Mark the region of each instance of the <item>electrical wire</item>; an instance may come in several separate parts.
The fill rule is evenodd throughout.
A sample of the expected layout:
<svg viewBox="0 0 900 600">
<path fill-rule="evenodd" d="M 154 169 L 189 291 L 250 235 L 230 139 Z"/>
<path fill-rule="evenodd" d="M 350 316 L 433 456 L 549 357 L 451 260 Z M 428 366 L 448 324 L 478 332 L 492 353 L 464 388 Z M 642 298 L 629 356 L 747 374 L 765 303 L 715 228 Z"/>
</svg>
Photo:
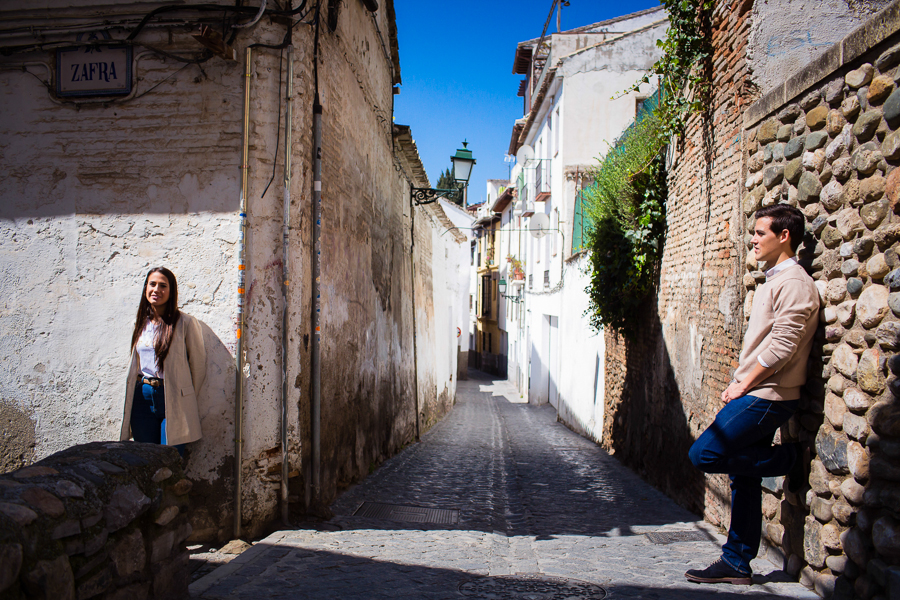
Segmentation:
<svg viewBox="0 0 900 600">
<path fill-rule="evenodd" d="M 277 108 L 278 118 L 276 132 L 275 152 L 273 158 L 273 164 L 272 175 L 261 196 L 261 199 L 264 198 L 270 186 L 274 180 L 276 172 L 278 148 L 280 147 L 281 114 L 282 108 L 282 79 L 283 57 L 283 49 L 280 53 L 279 64 L 279 73 L 278 110 Z"/>
</svg>

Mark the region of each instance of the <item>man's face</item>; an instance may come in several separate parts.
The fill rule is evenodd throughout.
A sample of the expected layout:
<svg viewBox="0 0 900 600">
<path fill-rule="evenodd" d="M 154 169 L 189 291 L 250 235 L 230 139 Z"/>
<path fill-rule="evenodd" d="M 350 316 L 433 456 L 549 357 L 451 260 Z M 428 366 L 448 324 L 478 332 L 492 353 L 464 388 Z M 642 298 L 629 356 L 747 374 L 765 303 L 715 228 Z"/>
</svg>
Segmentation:
<svg viewBox="0 0 900 600">
<path fill-rule="evenodd" d="M 783 248 L 783 244 L 788 241 L 789 234 L 786 230 L 777 234 L 773 232 L 771 228 L 772 222 L 772 217 L 761 217 L 756 220 L 752 242 L 756 256 L 757 261 L 764 262 L 776 261 L 781 254 Z"/>
</svg>

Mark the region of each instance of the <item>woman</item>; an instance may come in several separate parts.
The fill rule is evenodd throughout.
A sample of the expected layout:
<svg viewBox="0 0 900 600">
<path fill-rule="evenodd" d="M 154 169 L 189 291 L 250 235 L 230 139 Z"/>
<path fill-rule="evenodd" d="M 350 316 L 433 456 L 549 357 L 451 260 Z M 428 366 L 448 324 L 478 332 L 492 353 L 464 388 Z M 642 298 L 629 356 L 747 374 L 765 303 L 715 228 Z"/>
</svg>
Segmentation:
<svg viewBox="0 0 900 600">
<path fill-rule="evenodd" d="M 120 440 L 128 440 L 132 435 L 135 441 L 175 446 L 183 457 L 185 444 L 201 438 L 201 430 L 197 399 L 197 393 L 206 377 L 206 355 L 199 323 L 196 319 L 178 310 L 177 282 L 173 273 L 166 268 L 157 267 L 150 270 L 145 279 L 131 341 L 132 358 L 127 378 L 125 410 Z"/>
</svg>

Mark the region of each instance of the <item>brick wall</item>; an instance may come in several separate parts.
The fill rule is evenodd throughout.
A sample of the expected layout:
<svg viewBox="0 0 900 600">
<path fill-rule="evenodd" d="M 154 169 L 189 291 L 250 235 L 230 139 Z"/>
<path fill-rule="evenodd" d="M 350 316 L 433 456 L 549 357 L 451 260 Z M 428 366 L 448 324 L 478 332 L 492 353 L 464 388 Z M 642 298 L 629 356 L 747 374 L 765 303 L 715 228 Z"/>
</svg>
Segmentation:
<svg viewBox="0 0 900 600">
<path fill-rule="evenodd" d="M 718 396 L 729 380 L 740 348 L 742 329 L 739 278 L 743 260 L 739 205 L 742 162 L 742 112 L 750 94 L 745 53 L 751 3 L 717 4 L 712 18 L 713 72 L 712 99 L 709 114 L 691 116 L 683 141 L 670 151 L 667 212 L 668 229 L 662 259 L 657 300 L 646 305 L 646 326 L 633 341 L 607 333 L 605 446 L 649 480 L 687 507 L 701 513 L 714 523 L 727 524 L 728 486 L 723 476 L 702 477 L 687 460 L 687 450 L 692 442 L 712 419 L 719 405 Z"/>
</svg>

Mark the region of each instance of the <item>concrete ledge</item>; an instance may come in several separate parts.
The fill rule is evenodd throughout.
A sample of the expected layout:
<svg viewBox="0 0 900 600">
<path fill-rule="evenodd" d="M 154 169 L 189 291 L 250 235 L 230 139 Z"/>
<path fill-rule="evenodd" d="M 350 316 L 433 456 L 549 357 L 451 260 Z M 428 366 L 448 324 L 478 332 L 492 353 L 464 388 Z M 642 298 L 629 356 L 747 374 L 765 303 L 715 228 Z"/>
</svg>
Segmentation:
<svg viewBox="0 0 900 600">
<path fill-rule="evenodd" d="M 754 126 L 777 109 L 802 95 L 821 81 L 852 62 L 900 30 L 900 0 L 897 0 L 809 63 L 805 67 L 748 107 L 743 116 L 744 128 L 748 129 Z"/>
</svg>

